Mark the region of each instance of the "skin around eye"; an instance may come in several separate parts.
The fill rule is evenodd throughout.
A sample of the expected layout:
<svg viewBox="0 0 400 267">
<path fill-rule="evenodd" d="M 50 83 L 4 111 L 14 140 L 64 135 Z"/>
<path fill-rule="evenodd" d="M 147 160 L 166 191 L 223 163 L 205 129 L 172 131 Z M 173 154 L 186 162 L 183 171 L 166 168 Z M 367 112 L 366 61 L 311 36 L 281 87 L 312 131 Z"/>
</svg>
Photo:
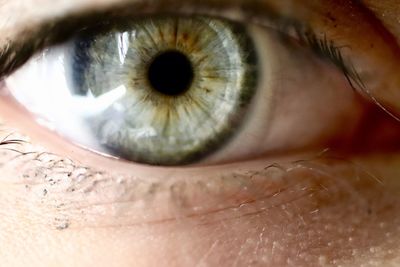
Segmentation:
<svg viewBox="0 0 400 267">
<path fill-rule="evenodd" d="M 353 137 L 348 139 L 350 149 L 339 155 L 320 150 L 316 153 L 295 153 L 291 156 L 266 156 L 250 162 L 204 167 L 168 168 L 146 167 L 112 160 L 73 146 L 63 139 L 37 125 L 34 118 L 4 94 L 0 105 L 0 116 L 7 125 L 14 125 L 32 138 L 28 139 L 2 125 L 0 163 L 0 244 L 8 244 L 0 249 L 0 259 L 5 266 L 136 266 L 158 266 L 162 264 L 176 266 L 398 266 L 400 253 L 399 214 L 399 154 L 395 142 L 388 145 L 386 150 L 376 138 L 378 133 L 384 140 L 397 141 L 399 125 L 378 108 L 364 113 L 365 125 L 361 120 Z M 309 65 L 307 69 L 303 61 L 295 61 L 290 69 L 295 70 L 298 77 L 293 84 L 307 89 L 305 81 L 315 81 L 315 75 L 303 77 L 306 69 L 322 72 L 341 85 L 336 77 L 343 77 L 324 60 L 313 62 L 306 52 Z M 331 120 L 321 119 L 307 124 L 303 122 L 293 129 L 300 130 L 329 124 Z M 313 101 L 317 106 L 341 106 L 340 98 L 325 96 L 327 101 Z M 304 99 L 319 100 L 324 94 L 317 90 L 321 85 L 309 90 Z M 300 4 L 307 9 L 306 1 L 274 1 L 278 4 Z M 275 84 L 282 86 L 289 71 L 280 69 L 281 77 Z M 339 1 L 310 1 L 310 3 L 326 3 L 322 11 Z M 358 143 L 366 149 L 357 155 L 352 145 Z M 344 31 L 351 35 L 355 27 L 338 28 L 336 33 Z M 291 114 L 305 116 L 295 104 Z M 299 99 L 297 94 L 291 94 L 294 103 L 309 103 Z M 292 141 L 299 142 L 299 135 L 288 131 Z M 342 14 L 355 22 L 351 10 Z M 276 111 L 283 116 L 276 120 L 282 123 L 287 114 Z M 46 150 L 35 144 L 46 144 Z M 8 1 L 5 6 L 20 2 Z M 274 62 L 282 64 L 277 56 Z M 68 156 L 62 158 L 52 153 Z M 88 1 L 76 1 L 77 5 Z M 362 105 L 364 111 L 370 107 Z M 279 43 L 275 40 L 268 45 Z"/>
</svg>

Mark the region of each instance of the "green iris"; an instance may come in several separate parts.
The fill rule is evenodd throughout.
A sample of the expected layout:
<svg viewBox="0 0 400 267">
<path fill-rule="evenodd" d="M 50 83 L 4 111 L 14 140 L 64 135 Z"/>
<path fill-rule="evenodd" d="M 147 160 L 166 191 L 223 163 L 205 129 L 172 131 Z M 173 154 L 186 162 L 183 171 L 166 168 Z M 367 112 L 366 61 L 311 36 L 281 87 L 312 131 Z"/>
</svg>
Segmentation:
<svg viewBox="0 0 400 267">
<path fill-rule="evenodd" d="M 113 155 L 137 162 L 160 165 L 179 165 L 195 162 L 215 151 L 227 142 L 238 129 L 239 125 L 243 120 L 248 105 L 255 91 L 257 76 L 256 57 L 253 44 L 244 27 L 228 21 L 203 17 L 171 17 L 146 18 L 130 21 L 122 26 L 112 25 L 107 31 L 97 32 L 85 32 L 76 39 L 73 64 L 74 93 L 90 97 L 98 97 L 123 88 L 124 95 L 116 99 L 103 110 L 87 119 L 88 124 L 102 146 Z"/>
</svg>

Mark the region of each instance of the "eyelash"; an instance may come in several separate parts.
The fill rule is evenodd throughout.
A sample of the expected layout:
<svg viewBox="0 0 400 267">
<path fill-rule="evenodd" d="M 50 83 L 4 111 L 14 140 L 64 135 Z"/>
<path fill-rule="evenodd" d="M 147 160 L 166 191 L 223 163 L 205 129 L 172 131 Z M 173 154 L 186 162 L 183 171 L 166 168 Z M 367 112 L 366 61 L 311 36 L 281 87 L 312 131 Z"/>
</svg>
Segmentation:
<svg viewBox="0 0 400 267">
<path fill-rule="evenodd" d="M 343 56 L 343 50 L 352 48 L 349 46 L 338 46 L 334 40 L 328 39 L 326 34 L 324 33 L 322 37 L 316 34 L 312 28 L 291 19 L 284 18 L 280 24 L 278 31 L 281 35 L 282 39 L 287 43 L 292 44 L 294 39 L 296 43 L 309 48 L 313 53 L 323 59 L 328 61 L 333 64 L 342 72 L 352 89 L 355 90 L 358 88 L 365 89 L 366 87 L 358 72 L 355 68 L 351 61 Z"/>
<path fill-rule="evenodd" d="M 39 33 L 29 40 L 19 43 L 7 43 L 4 49 L 0 49 L 0 78 L 1 78 L 11 73 L 26 62 L 36 53 L 47 47 L 60 43 L 69 39 L 83 29 L 105 27 L 114 20 L 122 22 L 130 17 L 114 15 L 119 12 L 104 12 L 102 13 L 70 16 L 62 19 L 58 22 L 48 23 L 47 27 L 43 27 Z M 265 17 L 267 16 L 274 20 L 274 24 L 273 28 L 282 36 L 284 41 L 291 42 L 291 35 L 299 43 L 303 46 L 307 47 L 316 55 L 331 62 L 342 72 L 353 89 L 358 87 L 364 90 L 365 86 L 359 74 L 351 62 L 343 56 L 342 50 L 350 47 L 344 46 L 339 46 L 332 40 L 327 38 L 326 34 L 321 38 L 312 29 L 297 21 L 284 17 L 277 19 L 273 15 L 264 15 L 261 19 L 268 28 L 271 24 Z M 241 14 L 243 15 L 242 23 L 256 23 L 255 20 L 260 19 L 260 15 L 255 13 L 253 17 L 251 12 Z M 189 15 L 195 12 L 189 12 L 185 15 Z M 153 16 L 158 14 L 155 10 Z M 202 9 L 206 17 L 207 13 Z M 159 11 L 159 15 L 164 14 Z M 183 15 L 178 13 L 177 15 Z M 100 23 L 95 21 L 101 21 Z"/>
<path fill-rule="evenodd" d="M 345 58 L 343 56 L 342 49 L 346 47 L 342 46 L 337 46 L 333 40 L 328 40 L 325 34 L 323 38 L 316 37 L 318 36 L 312 31 L 310 30 L 306 32 L 298 32 L 298 34 L 300 41 L 306 43 L 315 54 L 322 57 L 327 58 L 337 67 L 342 71 L 350 85 L 356 91 L 356 87 L 365 88 L 364 83 L 361 78 L 354 66 L 350 62 L 346 62 Z"/>
</svg>

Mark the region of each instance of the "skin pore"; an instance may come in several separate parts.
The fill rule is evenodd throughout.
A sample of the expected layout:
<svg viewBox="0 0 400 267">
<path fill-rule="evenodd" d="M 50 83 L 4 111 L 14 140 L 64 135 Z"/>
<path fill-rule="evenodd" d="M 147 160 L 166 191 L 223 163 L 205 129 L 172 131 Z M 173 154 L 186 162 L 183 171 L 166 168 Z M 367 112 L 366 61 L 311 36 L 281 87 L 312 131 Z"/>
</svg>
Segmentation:
<svg viewBox="0 0 400 267">
<path fill-rule="evenodd" d="M 394 119 L 400 111 L 398 70 L 400 62 L 398 43 L 400 27 L 396 19 L 400 14 L 392 8 L 395 1 L 365 1 L 365 7 L 358 1 L 285 1 L 244 1 L 308 23 L 318 32 L 352 47 L 344 52 L 360 73 L 366 86 L 352 93 L 365 97 L 361 102 L 383 105 L 381 108 L 371 108 L 374 119 L 367 118 L 365 125 L 349 142 L 365 148 L 337 153 L 322 149 L 275 155 L 224 165 L 171 168 L 143 166 L 102 156 L 73 145 L 51 132 L 37 125 L 32 117 L 4 93 L 0 101 L 1 134 L 4 148 L 0 151 L 0 265 L 9 266 L 273 266 L 396 266 L 400 264 L 400 180 L 400 154 L 398 150 L 398 122 Z M 81 1 L 17 0 L 0 3 L 0 46 L 5 51 L 8 44 L 17 44 L 25 36 L 34 35 L 36 27 L 56 17 L 109 8 L 127 0 L 87 0 Z M 221 8 L 237 4 L 243 1 L 208 1 Z M 130 1 L 133 6 L 152 12 L 146 1 Z M 154 5 L 165 6 L 173 10 L 173 1 L 154 1 Z M 187 5 L 198 1 L 184 1 Z"/>
</svg>

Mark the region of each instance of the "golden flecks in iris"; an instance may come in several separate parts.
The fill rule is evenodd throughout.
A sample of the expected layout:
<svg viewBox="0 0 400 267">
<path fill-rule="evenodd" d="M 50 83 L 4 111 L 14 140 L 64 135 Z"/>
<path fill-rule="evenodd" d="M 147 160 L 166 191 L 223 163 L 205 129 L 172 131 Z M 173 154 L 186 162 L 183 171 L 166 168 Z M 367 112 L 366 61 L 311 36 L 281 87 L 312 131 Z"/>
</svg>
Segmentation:
<svg viewBox="0 0 400 267">
<path fill-rule="evenodd" d="M 222 145 L 228 138 L 244 113 L 244 99 L 253 93 L 255 84 L 248 80 L 255 81 L 256 69 L 248 53 L 253 51 L 252 44 L 243 29 L 230 22 L 202 17 L 160 17 L 134 21 L 126 32 L 129 36 L 128 50 L 122 63 L 118 51 L 118 44 L 112 36 L 121 33 L 121 31 L 110 32 L 103 37 L 98 37 L 90 49 L 90 56 L 94 62 L 86 74 L 86 86 L 92 89 L 94 95 L 101 95 L 123 84 L 128 90 L 126 96 L 101 115 L 93 120 L 95 130 L 106 145 L 131 160 L 154 164 L 171 165 L 191 162 Z M 188 57 L 194 67 L 194 79 L 189 90 L 177 96 L 166 95 L 153 89 L 147 78 L 147 71 L 153 59 L 165 51 L 179 51 Z"/>
</svg>

